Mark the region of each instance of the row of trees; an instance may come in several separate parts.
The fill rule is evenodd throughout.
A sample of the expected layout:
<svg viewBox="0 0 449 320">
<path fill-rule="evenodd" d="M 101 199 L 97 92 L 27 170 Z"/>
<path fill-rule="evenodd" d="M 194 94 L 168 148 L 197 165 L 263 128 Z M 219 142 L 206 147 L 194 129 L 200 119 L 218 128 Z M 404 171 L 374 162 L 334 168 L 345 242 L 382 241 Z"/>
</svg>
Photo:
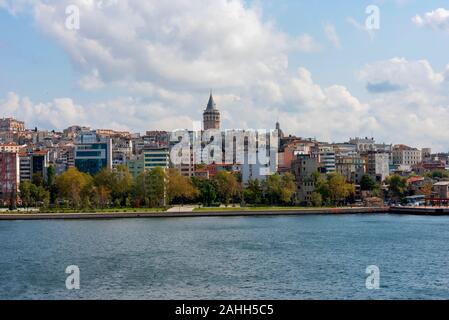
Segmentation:
<svg viewBox="0 0 449 320">
<path fill-rule="evenodd" d="M 46 207 L 51 205 L 75 208 L 142 207 L 156 208 L 174 204 L 201 203 L 205 206 L 216 206 L 223 204 L 237 203 L 255 205 L 294 205 L 296 201 L 296 184 L 294 176 L 290 173 L 270 175 L 264 180 L 250 180 L 244 187 L 240 175 L 232 172 L 219 172 L 212 180 L 197 177 L 189 178 L 180 175 L 178 171 L 174 169 L 165 170 L 158 168 L 144 172 L 135 178 L 130 174 L 126 166 L 120 166 L 114 171 L 106 169 L 94 176 L 80 172 L 74 167 L 56 177 L 53 166 L 48 169 L 46 181 L 40 175 L 34 175 L 32 181 L 21 183 L 20 188 L 20 195 L 24 206 L 41 206 Z M 355 185 L 346 182 L 343 176 L 337 173 L 322 175 L 317 173 L 312 177 L 315 187 L 309 205 L 317 206 L 328 205 L 339 205 L 354 201 Z M 406 178 L 394 175 L 385 181 L 389 186 L 388 196 L 400 199 L 407 194 L 407 187 Z M 374 195 L 382 196 L 379 184 L 367 175 L 362 178 L 361 185 L 362 191 L 369 191 Z M 423 194 L 431 193 L 432 185 L 425 184 L 422 189 Z"/>
<path fill-rule="evenodd" d="M 219 172 L 213 179 L 189 178 L 183 176 L 175 169 L 164 170 L 159 167 L 142 173 L 134 179 L 125 166 L 120 166 L 114 171 L 106 169 L 94 176 L 79 171 L 75 168 L 71 168 L 56 178 L 52 166 L 48 171 L 48 177 L 46 181 L 40 176 L 34 176 L 31 182 L 25 182 L 20 185 L 20 193 L 23 204 L 28 207 L 33 206 L 39 206 L 46 207 L 50 205 L 75 208 L 142 207 L 156 208 L 174 204 L 201 203 L 206 206 L 217 206 L 221 204 L 239 203 L 279 205 L 293 204 L 296 185 L 292 174 L 275 175 L 271 176 L 265 181 L 252 180 L 247 187 L 243 187 L 240 174 L 228 172 Z"/>
</svg>

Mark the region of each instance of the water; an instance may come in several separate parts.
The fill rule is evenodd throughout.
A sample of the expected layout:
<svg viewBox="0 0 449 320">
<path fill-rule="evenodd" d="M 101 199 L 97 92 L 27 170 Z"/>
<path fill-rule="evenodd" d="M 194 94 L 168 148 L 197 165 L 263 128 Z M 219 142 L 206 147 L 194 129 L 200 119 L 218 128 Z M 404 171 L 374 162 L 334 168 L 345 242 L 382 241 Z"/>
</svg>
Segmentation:
<svg viewBox="0 0 449 320">
<path fill-rule="evenodd" d="M 382 215 L 348 215 L 344 216 L 254 217 L 113 220 L 55 221 L 0 221 L 0 299 L 282 299 L 449 299 L 449 217 L 425 217 Z M 65 267 L 78 264 L 81 272 L 81 290 L 67 290 L 65 286 Z M 378 265 L 381 273 L 379 290 L 366 290 L 366 267 L 370 265 Z"/>
</svg>

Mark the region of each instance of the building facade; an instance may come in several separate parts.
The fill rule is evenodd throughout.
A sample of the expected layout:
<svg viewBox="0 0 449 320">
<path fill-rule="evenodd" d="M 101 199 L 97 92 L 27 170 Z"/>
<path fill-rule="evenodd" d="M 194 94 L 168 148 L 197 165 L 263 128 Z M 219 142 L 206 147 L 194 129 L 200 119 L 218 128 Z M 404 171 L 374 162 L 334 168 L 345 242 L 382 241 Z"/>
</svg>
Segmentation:
<svg viewBox="0 0 449 320">
<path fill-rule="evenodd" d="M 21 147 L 15 143 L 11 142 L 10 143 L 0 144 L 0 152 L 7 152 L 18 153 Z"/>
<path fill-rule="evenodd" d="M 297 190 L 296 197 L 297 195 L 297 201 L 301 204 L 309 204 L 312 200 L 312 195 L 315 190 L 315 183 L 314 174 L 318 173 L 319 167 L 319 163 L 317 158 L 311 155 L 298 155 L 296 159 L 292 163 L 292 170 L 296 178 Z"/>
<path fill-rule="evenodd" d="M 25 131 L 25 124 L 23 121 L 19 121 L 15 119 L 11 118 L 4 118 L 0 119 L 0 132 L 20 132 Z"/>
<path fill-rule="evenodd" d="M 367 156 L 368 160 L 367 167 L 367 173 L 374 179 L 378 182 L 383 182 L 390 174 L 389 158 L 389 154 L 385 153 L 369 152 Z"/>
<path fill-rule="evenodd" d="M 336 172 L 344 176 L 347 182 L 358 184 L 360 183 L 363 176 L 366 173 L 365 162 L 358 154 L 353 154 L 355 155 L 337 156 L 336 161 Z"/>
<path fill-rule="evenodd" d="M 393 149 L 392 155 L 393 159 L 393 163 L 394 165 L 403 166 L 411 166 L 422 162 L 422 151 L 418 149 L 409 147 L 404 145 L 396 145 Z"/>
<path fill-rule="evenodd" d="M 0 204 L 5 205 L 16 203 L 19 191 L 20 176 L 19 157 L 17 153 L 9 152 L 0 152 Z"/>
<path fill-rule="evenodd" d="M 98 173 L 104 169 L 108 169 L 112 170 L 112 139 L 108 138 L 101 138 L 91 133 L 86 134 L 81 134 L 74 147 L 75 147 L 74 154 L 75 166 L 79 171 L 93 175 Z"/>
<path fill-rule="evenodd" d="M 165 170 L 169 169 L 170 163 L 169 154 L 169 150 L 165 148 L 160 149 L 144 150 L 141 155 L 140 155 L 134 159 L 128 160 L 127 164 L 129 171 L 135 178 L 144 171 L 149 171 L 158 167 L 159 167 Z"/>
</svg>

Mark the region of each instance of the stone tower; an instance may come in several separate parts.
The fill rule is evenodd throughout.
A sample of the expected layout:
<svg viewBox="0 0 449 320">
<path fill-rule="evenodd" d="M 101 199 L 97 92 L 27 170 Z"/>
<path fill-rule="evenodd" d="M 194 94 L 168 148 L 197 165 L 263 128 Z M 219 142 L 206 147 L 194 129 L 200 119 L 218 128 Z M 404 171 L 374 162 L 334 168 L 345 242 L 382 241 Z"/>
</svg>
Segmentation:
<svg viewBox="0 0 449 320">
<path fill-rule="evenodd" d="M 220 113 L 216 106 L 211 92 L 207 107 L 203 113 L 203 126 L 204 130 L 215 129 L 220 129 Z"/>
</svg>

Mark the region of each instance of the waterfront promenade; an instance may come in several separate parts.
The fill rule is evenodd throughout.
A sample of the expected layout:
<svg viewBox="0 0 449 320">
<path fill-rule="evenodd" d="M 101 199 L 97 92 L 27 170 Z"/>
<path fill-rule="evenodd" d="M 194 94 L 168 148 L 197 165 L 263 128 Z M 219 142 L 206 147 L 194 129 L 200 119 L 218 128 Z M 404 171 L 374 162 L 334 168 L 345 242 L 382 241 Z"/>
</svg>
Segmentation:
<svg viewBox="0 0 449 320">
<path fill-rule="evenodd" d="M 255 210 L 222 210 L 178 212 L 174 211 L 158 212 L 114 212 L 100 213 L 96 212 L 88 213 L 0 213 L 0 220 L 51 220 L 64 219 L 68 220 L 93 219 L 115 219 L 138 218 L 160 218 L 201 217 L 224 217 L 247 216 L 278 216 L 313 215 L 348 214 L 360 214 L 387 213 L 390 209 L 383 207 L 372 208 L 354 207 L 343 208 L 291 209 L 286 208 L 281 210 L 277 209 Z"/>
</svg>

